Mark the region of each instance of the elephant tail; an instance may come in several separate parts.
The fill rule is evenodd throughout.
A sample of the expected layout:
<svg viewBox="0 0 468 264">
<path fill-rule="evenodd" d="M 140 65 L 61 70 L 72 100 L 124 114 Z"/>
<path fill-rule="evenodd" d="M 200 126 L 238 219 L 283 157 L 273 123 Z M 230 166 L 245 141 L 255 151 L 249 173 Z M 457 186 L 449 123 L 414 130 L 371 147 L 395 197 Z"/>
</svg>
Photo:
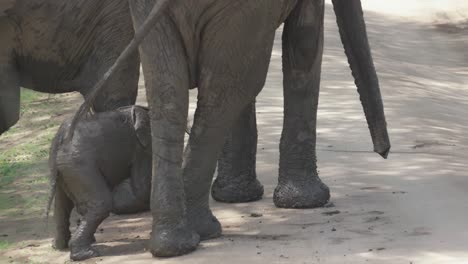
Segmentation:
<svg viewBox="0 0 468 264">
<path fill-rule="evenodd" d="M 156 3 L 141 27 L 136 30 L 134 37 L 117 59 L 114 63 L 102 77 L 94 86 L 86 97 L 84 102 L 80 107 L 73 118 L 69 131 L 66 138 L 68 142 L 72 139 L 77 124 L 81 117 L 92 114 L 92 106 L 99 93 L 102 91 L 109 79 L 135 52 L 137 52 L 139 46 L 162 15 L 161 14 L 168 8 L 169 4 L 173 2 L 172 0 L 157 0 Z"/>
<path fill-rule="evenodd" d="M 66 123 L 62 124 L 52 142 L 49 154 L 49 164 L 50 172 L 49 181 L 50 187 L 47 205 L 45 213 L 46 219 L 46 225 L 48 222 L 48 220 L 51 206 L 54 199 L 56 193 L 57 181 L 59 173 L 57 166 L 57 155 L 59 148 L 62 144 L 64 140 L 65 129 L 68 125 L 66 121 Z"/>
</svg>

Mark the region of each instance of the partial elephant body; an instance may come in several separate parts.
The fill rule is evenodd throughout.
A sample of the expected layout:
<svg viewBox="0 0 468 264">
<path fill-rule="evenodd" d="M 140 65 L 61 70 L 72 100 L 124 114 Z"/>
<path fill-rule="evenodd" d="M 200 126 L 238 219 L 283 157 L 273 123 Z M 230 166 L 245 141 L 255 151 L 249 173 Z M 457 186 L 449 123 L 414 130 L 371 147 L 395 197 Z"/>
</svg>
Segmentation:
<svg viewBox="0 0 468 264">
<path fill-rule="evenodd" d="M 133 37 L 134 33 L 127 1 L 123 0 L 112 0 L 94 1 L 88 0 L 66 1 L 44 0 L 2 0 L 0 7 L 0 34 L 2 38 L 0 45 L 0 135 L 16 122 L 19 117 L 19 86 L 42 92 L 53 93 L 60 93 L 76 91 L 86 96 L 88 91 L 109 68 Z M 106 86 L 106 91 L 99 94 L 93 106 L 98 111 L 112 110 L 122 106 L 134 104 L 137 92 L 139 73 L 139 60 L 138 55 L 135 51 L 126 61 L 126 65 L 110 81 Z"/>
<path fill-rule="evenodd" d="M 68 132 L 70 121 L 65 121 L 54 139 L 50 155 L 52 194 L 56 191 L 56 198 L 54 215 L 57 229 L 55 243 L 55 248 L 62 249 L 67 248 L 70 238 L 71 258 L 76 260 L 95 256 L 96 252 L 91 247 L 94 233 L 99 224 L 107 217 L 110 212 L 119 214 L 140 212 L 149 209 L 151 178 L 151 152 L 149 120 L 147 109 L 136 106 L 119 109 L 115 111 L 99 113 L 79 123 L 73 141 L 69 142 L 63 140 Z M 82 221 L 74 235 L 70 237 L 69 223 L 70 212 L 74 206 L 82 217 Z"/>
<path fill-rule="evenodd" d="M 221 232 L 220 224 L 210 210 L 208 197 L 217 158 L 229 130 L 245 108 L 252 103 L 264 85 L 269 64 L 276 29 L 289 15 L 293 9 L 297 9 L 296 16 L 291 18 L 290 47 L 286 47 L 288 62 L 285 71 L 301 78 L 285 85 L 290 96 L 298 99 L 287 99 L 285 105 L 295 125 L 286 127 L 288 139 L 284 180 L 291 175 L 292 186 L 288 180 L 285 192 L 288 197 L 299 192 L 291 188 L 312 186 L 310 197 L 317 206 L 327 201 L 329 196 L 328 188 L 322 184 L 315 171 L 315 122 L 321 59 L 323 15 L 323 1 L 175 1 L 163 15 L 142 43 L 140 50 L 152 120 L 153 148 L 159 151 L 153 154 L 153 198 L 152 202 L 153 224 L 151 251 L 156 256 L 171 256 L 183 254 L 193 250 L 198 242 L 198 238 L 207 239 L 219 236 Z M 183 155 L 184 135 L 188 103 L 188 87 L 198 86 L 198 101 L 195 117 L 188 144 Z M 156 1 L 141 0 L 130 2 L 136 28 L 145 29 L 144 21 Z"/>
<path fill-rule="evenodd" d="M 208 196 L 216 161 L 229 130 L 245 108 L 252 103 L 264 85 L 276 28 L 281 22 L 286 21 L 283 37 L 283 63 L 285 98 L 285 117 L 280 149 L 280 174 L 278 187 L 275 191 L 275 202 L 278 206 L 302 207 L 303 200 L 296 206 L 294 198 L 304 198 L 297 195 L 305 191 L 313 206 L 321 204 L 329 198 L 328 188 L 318 179 L 315 156 L 316 120 L 323 40 L 323 0 L 248 1 L 206 0 L 195 1 L 137 0 L 130 2 L 136 36 L 113 68 L 118 69 L 125 57 L 141 43 L 140 48 L 151 119 L 153 146 L 153 162 L 152 201 L 153 227 L 150 243 L 150 249 L 154 256 L 174 256 L 187 253 L 195 249 L 200 239 L 208 239 L 221 235 L 221 226 L 210 210 Z M 360 0 L 334 0 L 340 31 L 361 98 L 371 133 L 375 151 L 386 157 L 390 147 L 378 82 L 370 54 Z M 183 148 L 188 106 L 188 88 L 198 86 L 198 100 L 194 123 L 185 152 Z M 94 89 L 99 92 L 107 77 L 113 75 L 111 70 Z M 85 113 L 92 98 L 78 111 L 78 117 Z"/>
<path fill-rule="evenodd" d="M 251 132 L 247 141 L 256 142 L 253 110 L 254 99 L 264 86 L 272 49 L 275 31 L 282 22 L 286 21 L 283 37 L 283 57 L 285 117 L 280 147 L 279 183 L 275 193 L 275 204 L 282 207 L 311 207 L 323 205 L 329 199 L 329 190 L 320 180 L 317 174 L 315 151 L 317 109 L 323 41 L 323 0 L 175 0 L 128 0 L 134 28 L 138 29 L 132 42 L 108 73 L 104 74 L 104 81 L 97 82 L 97 90 L 88 90 L 111 65 L 127 42 L 123 41 L 131 21 L 124 14 L 121 21 L 114 21 L 105 13 L 117 5 L 125 9 L 127 1 L 68 1 L 36 0 L 37 2 L 18 0 L 14 7 L 5 11 L 7 16 L 0 17 L 0 31 L 4 37 L 0 51 L 0 134 L 18 119 L 19 93 L 18 87 L 23 84 L 37 90 L 48 91 L 46 87 L 64 87 L 64 91 L 77 90 L 88 95 L 86 104 L 77 112 L 79 117 L 92 105 L 98 112 L 135 99 L 138 70 L 136 48 L 140 48 L 151 119 L 152 140 L 147 140 L 154 150 L 152 157 L 153 169 L 151 205 L 153 220 L 150 249 L 155 256 L 174 256 L 187 253 L 195 249 L 200 240 L 216 237 L 221 234 L 221 226 L 209 208 L 209 192 L 217 159 L 230 129 L 234 126 L 234 131 L 247 124 Z M 72 258 L 81 259 L 96 256 L 90 245 L 95 228 L 109 213 L 113 203 L 111 190 L 130 185 L 115 168 L 104 169 L 110 176 L 101 177 L 95 162 L 83 167 L 89 160 L 76 160 L 72 162 L 57 162 L 57 173 L 74 177 L 85 174 L 83 182 L 71 181 L 77 190 L 75 198 L 67 187 L 57 188 L 57 196 L 70 198 L 58 203 L 57 218 L 63 220 L 58 228 L 66 226 L 71 202 L 78 196 L 86 194 L 81 212 L 85 215 L 80 230 L 72 240 Z M 390 147 L 377 77 L 372 62 L 359 0 L 335 0 L 341 34 L 362 100 L 376 152 L 386 156 Z M 184 137 L 188 112 L 188 89 L 198 87 L 198 101 L 194 122 L 188 144 L 184 152 Z M 52 20 L 51 28 L 64 29 L 56 36 L 73 32 L 69 42 L 56 40 L 55 36 L 43 33 L 45 18 L 53 17 L 46 10 L 57 10 L 62 7 L 67 16 Z M 80 125 L 77 117 L 71 125 L 77 125 L 75 135 L 63 141 L 70 151 L 57 154 L 57 158 L 66 153 L 76 158 L 78 153 L 71 150 L 75 141 L 95 134 Z M 247 171 L 251 173 L 251 161 L 235 163 L 231 156 L 238 156 L 248 148 L 233 148 L 236 153 L 220 158 L 235 171 L 244 172 L 238 168 L 239 164 L 247 164 Z M 43 59 L 43 42 L 50 45 L 53 60 Z M 237 146 L 244 140 L 237 134 L 233 134 L 226 146 Z M 20 15 L 24 12 L 43 19 L 36 22 Z M 87 6 L 91 15 L 82 20 L 80 11 Z M 35 29 L 21 39 L 17 35 L 29 28 Z M 254 174 L 244 178 L 256 185 Z M 75 23 L 86 23 L 85 28 L 74 28 Z M 37 67 L 45 70 L 33 73 L 31 69 Z M 100 159 L 103 155 L 95 155 L 94 159 L 106 163 Z M 64 51 L 71 51 L 72 56 L 64 56 Z M 245 156 L 256 156 L 254 150 Z M 85 148 L 95 149 L 99 143 Z M 48 81 L 43 81 L 41 76 L 49 77 Z M 68 238 L 64 230 L 62 239 Z M 93 33 L 93 27 L 101 34 Z M 126 160 L 119 156 L 117 160 Z"/>
</svg>

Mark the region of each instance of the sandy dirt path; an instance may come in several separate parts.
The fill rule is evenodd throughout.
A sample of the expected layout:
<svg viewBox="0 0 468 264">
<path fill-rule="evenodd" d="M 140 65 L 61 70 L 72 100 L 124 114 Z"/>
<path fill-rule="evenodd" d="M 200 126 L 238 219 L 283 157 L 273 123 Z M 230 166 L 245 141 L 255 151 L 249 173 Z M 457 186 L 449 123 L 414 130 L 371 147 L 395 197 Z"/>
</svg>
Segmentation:
<svg viewBox="0 0 468 264">
<path fill-rule="evenodd" d="M 128 217 L 113 216 L 106 220 L 97 236 L 98 246 L 104 256 L 84 263 L 205 263 L 386 263 L 391 264 L 408 263 L 468 263 L 468 153 L 468 46 L 468 32 L 449 34 L 421 23 L 401 20 L 387 14 L 370 11 L 366 12 L 368 31 L 376 65 L 379 74 L 393 148 L 388 161 L 371 152 L 371 141 L 357 95 L 338 36 L 331 7 L 327 4 L 326 25 L 326 38 L 319 115 L 318 155 L 320 175 L 331 188 L 334 207 L 311 210 L 287 210 L 274 208 L 272 201 L 272 193 L 277 181 L 278 146 L 282 125 L 282 89 L 280 31 L 278 33 L 267 83 L 258 100 L 259 144 L 257 171 L 259 179 L 265 186 L 265 198 L 259 202 L 235 205 L 212 202 L 213 211 L 223 224 L 224 234 L 222 238 L 202 243 L 196 252 L 182 257 L 170 259 L 153 259 L 145 249 L 151 222 L 149 213 Z M 50 249 L 50 239 L 37 241 L 37 246 L 15 250 L 8 253 L 42 263 L 62 263 L 68 259 L 68 253 L 57 253 Z"/>
</svg>

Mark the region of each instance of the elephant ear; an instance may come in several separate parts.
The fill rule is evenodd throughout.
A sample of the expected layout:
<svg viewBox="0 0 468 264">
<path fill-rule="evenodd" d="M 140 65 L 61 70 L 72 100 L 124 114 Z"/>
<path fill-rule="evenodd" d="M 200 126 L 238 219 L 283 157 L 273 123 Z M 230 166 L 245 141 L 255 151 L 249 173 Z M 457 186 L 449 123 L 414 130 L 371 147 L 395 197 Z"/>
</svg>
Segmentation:
<svg viewBox="0 0 468 264">
<path fill-rule="evenodd" d="M 7 11 L 12 8 L 15 4 L 17 0 L 0 0 L 0 17 L 5 16 L 7 15 Z"/>
<path fill-rule="evenodd" d="M 140 144 L 145 148 L 151 147 L 151 135 L 150 122 L 148 110 L 147 108 L 139 106 L 133 106 L 131 111 L 132 119 L 137 138 Z"/>
</svg>

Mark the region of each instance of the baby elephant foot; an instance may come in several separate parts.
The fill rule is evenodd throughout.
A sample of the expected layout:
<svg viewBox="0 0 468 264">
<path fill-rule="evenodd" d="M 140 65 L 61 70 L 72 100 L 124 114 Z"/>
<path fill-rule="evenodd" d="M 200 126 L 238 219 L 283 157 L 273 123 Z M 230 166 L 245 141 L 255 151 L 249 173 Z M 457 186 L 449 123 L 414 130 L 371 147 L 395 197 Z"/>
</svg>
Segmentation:
<svg viewBox="0 0 468 264">
<path fill-rule="evenodd" d="M 217 238 L 221 236 L 222 232 L 222 228 L 220 223 L 216 217 L 212 213 L 210 209 L 201 209 L 199 210 L 193 210 L 193 212 L 188 214 L 189 225 L 195 232 L 199 234 L 201 240 L 205 240 Z"/>
<path fill-rule="evenodd" d="M 257 201 L 261 199 L 264 193 L 264 189 L 261 183 L 256 179 L 252 179 L 241 181 L 231 181 L 233 182 L 219 181 L 218 179 L 214 181 L 212 187 L 211 192 L 213 199 L 220 202 L 229 203 L 243 203 L 248 202 Z"/>
<path fill-rule="evenodd" d="M 153 226 L 153 231 L 151 235 L 150 244 L 150 251 L 154 257 L 173 257 L 182 255 L 190 253 L 196 249 L 200 241 L 199 235 L 187 227 L 169 227 Z"/>
<path fill-rule="evenodd" d="M 78 247 L 71 246 L 71 248 L 70 259 L 74 261 L 82 261 L 91 258 L 97 257 L 99 256 L 99 252 L 95 249 L 90 246 L 86 246 Z"/>
<path fill-rule="evenodd" d="M 330 200 L 330 192 L 328 187 L 321 181 L 319 177 L 312 177 L 299 181 L 294 181 L 290 180 L 279 183 L 274 192 L 274 202 L 277 207 L 284 208 L 314 208 L 323 206 Z"/>
</svg>

